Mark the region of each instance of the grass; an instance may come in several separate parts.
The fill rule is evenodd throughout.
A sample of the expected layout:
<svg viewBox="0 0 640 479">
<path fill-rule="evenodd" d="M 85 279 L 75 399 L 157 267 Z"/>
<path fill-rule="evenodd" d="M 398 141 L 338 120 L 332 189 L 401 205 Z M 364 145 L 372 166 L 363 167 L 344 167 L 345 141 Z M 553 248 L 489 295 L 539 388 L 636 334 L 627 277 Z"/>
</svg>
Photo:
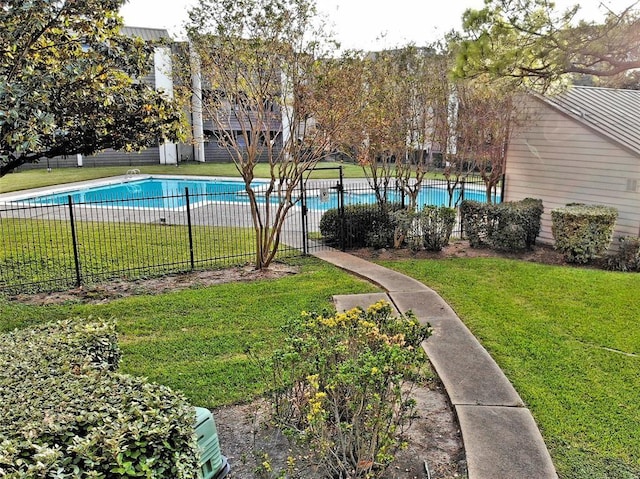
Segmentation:
<svg viewBox="0 0 640 479">
<path fill-rule="evenodd" d="M 549 447 L 560 476 L 564 479 L 638 479 L 640 472 L 640 330 L 637 323 L 640 316 L 640 275 L 618 273 L 582 268 L 557 267 L 503 259 L 451 259 L 440 261 L 404 261 L 382 262 L 386 266 L 412 276 L 437 290 L 449 303 L 496 360 L 514 385 L 534 415 Z"/>
<path fill-rule="evenodd" d="M 125 166 L 110 167 L 57 168 L 48 173 L 46 169 L 28 170 L 10 174 L 0 178 L 0 193 L 7 193 L 26 189 L 50 186 L 74 182 L 104 178 L 113 176 L 124 175 L 130 167 Z M 149 165 L 137 166 L 141 174 L 150 175 L 179 175 L 241 177 L 233 163 L 202 163 L 190 162 L 188 163 L 181 163 L 178 167 L 165 165 Z M 317 167 L 343 167 L 343 174 L 345 178 L 364 178 L 363 168 L 355 164 L 349 163 L 320 162 Z M 316 179 L 336 179 L 339 175 L 338 170 L 318 170 L 313 172 L 311 178 Z M 258 164 L 254 170 L 256 178 L 266 178 L 270 177 L 268 165 Z M 430 178 L 443 178 L 442 174 L 436 173 L 429 173 Z"/>
<path fill-rule="evenodd" d="M 264 392 L 269 386 L 268 373 L 260 363 L 283 339 L 280 328 L 285 320 L 299 315 L 302 310 L 320 310 L 330 307 L 332 295 L 375 291 L 374 287 L 318 260 L 308 258 L 295 261 L 301 268 L 301 273 L 274 280 L 224 284 L 178 291 L 167 294 L 132 296 L 97 305 L 73 303 L 42 305 L 28 305 L 0 298 L 0 332 L 48 321 L 54 321 L 70 317 L 116 317 L 123 357 L 120 371 L 141 376 L 184 392 L 194 405 L 210 407 L 249 401 Z"/>
</svg>

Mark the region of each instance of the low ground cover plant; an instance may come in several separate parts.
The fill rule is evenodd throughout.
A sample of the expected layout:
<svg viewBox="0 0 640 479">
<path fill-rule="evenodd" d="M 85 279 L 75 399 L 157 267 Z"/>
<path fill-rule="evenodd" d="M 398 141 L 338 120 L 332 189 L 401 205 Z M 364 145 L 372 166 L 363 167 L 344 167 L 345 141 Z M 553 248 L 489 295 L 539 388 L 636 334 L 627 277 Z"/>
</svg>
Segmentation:
<svg viewBox="0 0 640 479">
<path fill-rule="evenodd" d="M 378 478 L 394 458 L 394 454 L 403 444 L 402 433 L 408 425 L 416 403 L 411 397 L 408 381 L 417 379 L 426 359 L 420 343 L 430 335 L 429 328 L 422 325 L 411 315 L 397 317 L 393 315 L 389 303 L 382 301 L 370 306 L 365 312 L 360 308 L 337 314 L 305 313 L 285 326 L 286 338 L 284 347 L 274 353 L 272 363 L 274 383 L 273 403 L 276 421 L 289 435 L 310 446 L 310 452 L 314 457 L 321 477 L 346 478 Z"/>
<path fill-rule="evenodd" d="M 599 205 L 569 204 L 564 207 L 551 210 L 552 224 L 552 232 L 555 242 L 554 247 L 562 252 L 567 261 L 575 263 L 586 263 L 602 255 L 611 244 L 614 229 L 618 214 L 616 208 Z"/>
<path fill-rule="evenodd" d="M 618 237 L 618 250 L 607 258 L 607 265 L 610 269 L 618 271 L 640 272 L 640 237 L 632 236 Z"/>
<path fill-rule="evenodd" d="M 104 478 L 127 477 L 164 477 L 196 479 L 199 471 L 197 446 L 193 428 L 194 410 L 182 396 L 163 386 L 150 383 L 143 379 L 116 373 L 120 356 L 113 322 L 77 320 L 63 321 L 11 332 L 0 336 L 0 476 L 15 478 L 87 477 Z"/>
</svg>

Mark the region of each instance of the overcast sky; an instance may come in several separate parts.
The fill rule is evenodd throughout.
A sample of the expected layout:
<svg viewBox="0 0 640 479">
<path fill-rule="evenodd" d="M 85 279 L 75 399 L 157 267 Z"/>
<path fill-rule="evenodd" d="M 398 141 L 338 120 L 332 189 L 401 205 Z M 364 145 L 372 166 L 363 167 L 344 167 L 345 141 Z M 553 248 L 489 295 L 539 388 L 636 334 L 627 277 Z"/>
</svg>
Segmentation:
<svg viewBox="0 0 640 479">
<path fill-rule="evenodd" d="M 402 45 L 411 42 L 422 45 L 435 41 L 443 37 L 445 33 L 453 29 L 459 30 L 461 25 L 461 17 L 466 8 L 481 8 L 484 0 L 316 0 L 319 10 L 327 15 L 334 26 L 335 35 L 344 48 L 353 48 L 367 50 L 375 50 Z M 126 25 L 142 27 L 165 28 L 176 38 L 181 37 L 182 26 L 187 21 L 187 10 L 198 0 L 130 0 L 121 10 Z M 580 4 L 585 18 L 594 19 L 602 16 L 603 10 L 598 8 L 601 2 L 618 12 L 634 0 L 581 0 Z M 579 2 L 569 0 L 556 0 L 557 5 L 565 7 Z M 384 40 L 377 40 L 383 36 Z"/>
</svg>

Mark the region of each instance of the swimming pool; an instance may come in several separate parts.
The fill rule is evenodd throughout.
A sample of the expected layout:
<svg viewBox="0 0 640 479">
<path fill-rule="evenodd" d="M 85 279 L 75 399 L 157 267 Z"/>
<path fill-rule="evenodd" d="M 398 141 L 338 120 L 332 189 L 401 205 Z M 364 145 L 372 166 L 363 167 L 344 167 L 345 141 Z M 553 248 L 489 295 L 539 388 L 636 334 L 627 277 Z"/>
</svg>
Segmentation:
<svg viewBox="0 0 640 479">
<path fill-rule="evenodd" d="M 22 197 L 17 201 L 22 204 L 41 205 L 67 205 L 71 196 L 72 203 L 104 207 L 159 209 L 185 209 L 187 198 L 185 194 L 188 188 L 190 206 L 196 207 L 214 203 L 233 203 L 248 204 L 249 200 L 243 181 L 232 179 L 197 179 L 148 177 L 139 179 L 66 190 L 60 192 Z M 324 211 L 338 206 L 338 194 L 330 180 L 309 185 L 307 192 L 307 208 Z M 423 186 L 418 196 L 418 208 L 427 205 L 448 205 L 449 197 L 445 182 Z M 376 202 L 376 196 L 368 186 L 362 182 L 359 184 L 345 185 L 344 205 L 359 204 L 372 204 Z M 485 201 L 485 192 L 481 189 L 467 188 L 464 194 L 465 199 Z M 260 192 L 268 182 L 259 180 L 252 183 L 257 193 L 258 202 L 265 203 L 265 196 Z M 386 198 L 392 202 L 400 202 L 402 198 L 399 192 L 389 191 Z M 454 203 L 458 202 L 462 193 L 459 187 L 454 193 Z M 275 193 L 270 200 L 276 203 L 280 200 Z"/>
<path fill-rule="evenodd" d="M 58 193 L 35 196 L 20 199 L 21 203 L 44 205 L 61 205 L 68 204 L 69 196 L 74 204 L 85 204 L 131 208 L 144 208 L 181 209 L 186 206 L 186 190 L 188 189 L 190 197 L 190 203 L 194 206 L 212 201 L 231 202 L 248 202 L 243 181 L 228 179 L 183 179 L 150 177 L 146 178 L 68 190 Z M 262 182 L 255 182 L 254 186 L 259 186 Z"/>
</svg>

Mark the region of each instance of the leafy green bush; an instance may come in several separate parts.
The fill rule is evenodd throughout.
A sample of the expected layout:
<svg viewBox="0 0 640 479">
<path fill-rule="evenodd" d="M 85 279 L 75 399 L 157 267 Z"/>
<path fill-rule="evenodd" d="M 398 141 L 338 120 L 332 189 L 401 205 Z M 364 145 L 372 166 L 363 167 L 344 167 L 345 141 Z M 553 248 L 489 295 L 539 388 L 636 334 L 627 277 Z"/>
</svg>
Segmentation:
<svg viewBox="0 0 640 479">
<path fill-rule="evenodd" d="M 526 198 L 517 202 L 506 202 L 498 204 L 492 204 L 466 200 L 461 203 L 461 210 L 463 229 L 472 247 L 489 247 L 493 249 L 504 251 L 519 251 L 532 248 L 541 229 L 541 218 L 543 211 L 543 205 L 540 199 Z"/>
<path fill-rule="evenodd" d="M 604 253 L 611 243 L 613 232 L 618 213 L 616 208 L 598 205 L 569 204 L 564 207 L 551 210 L 552 224 L 552 232 L 555 242 L 555 248 L 562 252 L 567 261 L 577 263 L 586 263 Z"/>
<path fill-rule="evenodd" d="M 640 237 L 632 236 L 628 236 L 618 238 L 619 243 L 619 247 L 617 252 L 613 254 L 608 258 L 607 265 L 610 269 L 617 271 L 625 271 L 636 272 L 640 271 Z"/>
<path fill-rule="evenodd" d="M 425 206 L 419 214 L 418 217 L 421 234 L 422 244 L 424 248 L 430 251 L 439 251 L 448 244 L 455 223 L 456 213 L 455 209 L 443 206 Z"/>
<path fill-rule="evenodd" d="M 323 215 L 320 221 L 320 230 L 322 235 L 329 244 L 343 244 L 345 248 L 369 247 L 380 248 L 393 246 L 394 242 L 395 225 L 390 212 L 399 210 L 401 205 L 393 204 L 382 206 L 378 205 L 360 204 L 356 205 L 349 205 L 344 207 L 344 234 L 342 230 L 343 224 L 338 209 L 327 210 Z"/>
<path fill-rule="evenodd" d="M 530 198 L 516 202 L 508 202 L 492 205 L 490 215 L 492 222 L 490 238 L 490 244 L 493 249 L 504 251 L 520 251 L 532 248 L 540 231 L 543 208 L 542 200 Z"/>
<path fill-rule="evenodd" d="M 389 303 L 382 301 L 369 307 L 367 311 L 355 309 L 343 313 L 324 315 L 303 313 L 302 317 L 289 322 L 285 330 L 287 334 L 286 346 L 273 355 L 275 417 L 280 425 L 296 438 L 307 443 L 325 477 L 379 477 L 392 460 L 394 454 L 402 444 L 402 432 L 410 420 L 415 404 L 407 387 L 407 381 L 417 379 L 426 359 L 420 343 L 430 335 L 430 328 L 422 326 L 411 314 L 404 317 L 393 317 Z"/>
<path fill-rule="evenodd" d="M 130 477 L 156 477 L 197 478 L 198 469 L 198 451 L 193 428 L 194 410 L 185 399 L 163 386 L 148 383 L 143 379 L 115 373 L 120 355 L 113 323 L 97 321 L 85 322 L 76 320 L 60 322 L 28 330 L 18 330 L 0 337 L 0 470 L 0 475 L 15 478 L 83 477 L 109 478 Z"/>
<path fill-rule="evenodd" d="M 478 248 L 488 246 L 488 238 L 490 233 L 489 212 L 492 205 L 488 203 L 484 203 L 470 200 L 463 200 L 460 206 L 460 210 L 462 221 L 462 225 L 463 231 L 469 241 L 471 247 Z"/>
<path fill-rule="evenodd" d="M 415 228 L 415 221 L 416 215 L 414 211 L 407 209 L 398 209 L 390 213 L 391 219 L 394 226 L 394 235 L 393 248 L 400 248 L 408 242 L 409 242 L 410 247 L 414 248 L 416 235 Z"/>
</svg>

